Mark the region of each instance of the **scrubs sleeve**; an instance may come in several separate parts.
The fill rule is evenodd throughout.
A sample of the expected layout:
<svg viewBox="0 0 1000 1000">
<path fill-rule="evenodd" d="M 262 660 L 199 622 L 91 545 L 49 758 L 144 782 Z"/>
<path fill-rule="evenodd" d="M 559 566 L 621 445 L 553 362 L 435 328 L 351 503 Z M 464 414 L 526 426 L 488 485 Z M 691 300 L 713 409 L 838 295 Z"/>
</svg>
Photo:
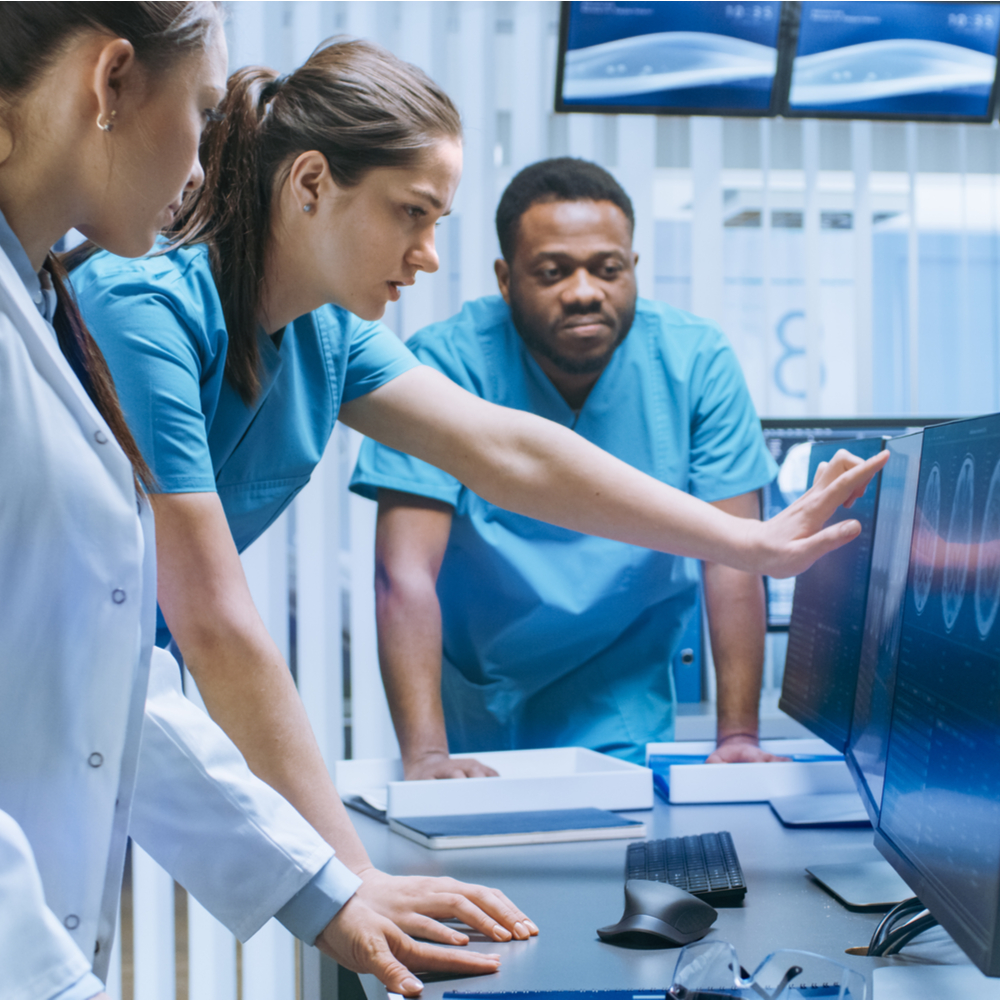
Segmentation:
<svg viewBox="0 0 1000 1000">
<path fill-rule="evenodd" d="M 351 340 L 342 402 L 349 402 L 376 389 L 412 368 L 419 366 L 420 362 L 395 334 L 382 324 L 365 322 L 351 316 L 352 328 L 349 332 Z"/>
<path fill-rule="evenodd" d="M 777 473 L 777 467 L 767 450 L 758 417 L 734 352 L 722 333 L 714 329 L 714 336 L 705 336 L 705 346 L 695 358 L 692 373 L 692 399 L 690 469 L 689 493 L 708 502 L 730 498 L 759 489 L 773 480 Z"/>
<path fill-rule="evenodd" d="M 377 500 L 379 488 L 391 489 L 439 500 L 455 507 L 462 486 L 454 477 L 420 460 L 366 438 L 362 443 L 357 464 L 350 485 L 352 491 L 369 499 Z M 373 389 L 404 371 L 421 363 L 396 337 L 377 324 L 371 324 L 372 329 L 364 331 L 353 340 L 344 399 L 348 401 Z M 378 328 L 385 332 L 381 339 L 375 334 Z M 352 375 L 358 380 L 352 384 Z M 368 386 L 358 390 L 356 386 Z"/>
<path fill-rule="evenodd" d="M 156 492 L 170 493 L 215 491 L 216 487 L 203 408 L 202 385 L 220 380 L 225 362 L 225 345 L 202 325 L 197 297 L 179 282 L 155 291 L 146 284 L 129 282 L 127 273 L 110 271 L 99 281 L 82 280 L 78 292 L 83 314 L 110 367 L 127 422 L 146 461 L 157 479 Z"/>
</svg>

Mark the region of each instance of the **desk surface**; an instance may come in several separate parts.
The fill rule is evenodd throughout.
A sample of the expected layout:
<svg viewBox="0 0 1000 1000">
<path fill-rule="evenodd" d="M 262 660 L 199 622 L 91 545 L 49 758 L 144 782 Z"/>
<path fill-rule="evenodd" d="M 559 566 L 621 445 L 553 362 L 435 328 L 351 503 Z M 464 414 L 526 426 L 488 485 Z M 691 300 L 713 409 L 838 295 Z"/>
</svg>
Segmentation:
<svg viewBox="0 0 1000 1000">
<path fill-rule="evenodd" d="M 631 950 L 600 943 L 594 929 L 618 921 L 623 910 L 624 860 L 627 841 L 615 841 L 431 851 L 389 831 L 385 826 L 352 812 L 351 816 L 375 865 L 394 874 L 444 875 L 498 887 L 540 926 L 540 936 L 529 941 L 499 944 L 476 938 L 468 947 L 502 954 L 502 966 L 497 975 L 427 983 L 423 997 L 436 1000 L 447 990 L 665 989 L 679 949 Z M 848 911 L 809 878 L 803 869 L 812 863 L 860 860 L 876 856 L 870 829 L 784 829 L 766 804 L 666 806 L 658 801 L 653 811 L 627 814 L 645 821 L 650 839 L 721 830 L 732 832 L 749 890 L 742 907 L 721 909 L 710 936 L 734 943 L 743 965 L 752 970 L 768 953 L 779 948 L 800 948 L 836 958 L 868 975 L 886 961 L 844 955 L 845 947 L 866 945 L 881 915 Z M 369 1000 L 385 1000 L 386 991 L 371 975 L 361 977 Z"/>
</svg>

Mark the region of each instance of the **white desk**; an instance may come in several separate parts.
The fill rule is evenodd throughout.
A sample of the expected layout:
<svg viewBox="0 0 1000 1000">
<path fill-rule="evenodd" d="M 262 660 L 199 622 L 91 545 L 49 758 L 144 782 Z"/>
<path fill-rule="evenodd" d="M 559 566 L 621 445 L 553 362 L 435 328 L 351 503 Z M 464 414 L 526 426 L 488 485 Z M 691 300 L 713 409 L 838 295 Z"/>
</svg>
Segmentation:
<svg viewBox="0 0 1000 1000">
<path fill-rule="evenodd" d="M 633 951 L 599 942 L 594 929 L 619 920 L 623 909 L 624 861 L 627 841 L 598 842 L 442 851 L 429 851 L 395 834 L 376 821 L 351 813 L 375 866 L 396 874 L 447 875 L 500 888 L 541 927 L 539 938 L 505 944 L 475 939 L 468 947 L 502 954 L 502 967 L 497 975 L 428 983 L 423 993 L 427 1000 L 438 1000 L 446 990 L 664 989 L 668 984 L 679 949 Z M 667 806 L 658 801 L 653 812 L 628 814 L 646 821 L 650 839 L 728 829 L 733 835 L 749 889 L 742 908 L 722 908 L 710 935 L 736 945 L 742 963 L 751 970 L 772 950 L 795 947 L 828 955 L 870 976 L 874 968 L 894 961 L 845 956 L 846 947 L 867 945 L 881 914 L 848 912 L 803 872 L 809 863 L 853 860 L 874 855 L 870 829 L 793 830 L 783 828 L 766 805 Z M 371 976 L 361 977 L 368 1000 L 385 1000 L 386 990 Z"/>
</svg>

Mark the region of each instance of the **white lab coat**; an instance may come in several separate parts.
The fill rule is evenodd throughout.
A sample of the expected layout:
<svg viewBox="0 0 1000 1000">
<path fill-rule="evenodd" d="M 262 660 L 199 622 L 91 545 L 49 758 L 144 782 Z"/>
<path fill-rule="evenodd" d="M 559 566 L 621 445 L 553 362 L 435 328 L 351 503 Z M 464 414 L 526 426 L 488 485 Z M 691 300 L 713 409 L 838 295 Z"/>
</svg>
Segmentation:
<svg viewBox="0 0 1000 1000">
<path fill-rule="evenodd" d="M 155 625 L 155 550 L 151 512 L 145 502 L 139 514 L 130 465 L 70 368 L 7 257 L 0 251 L 0 997 L 7 1000 L 50 997 L 75 982 L 91 967 L 104 979 L 111 945 L 128 833 L 242 940 L 252 935 L 329 861 L 333 851 L 282 797 L 252 776 L 234 745 L 207 716 L 181 695 L 177 666 L 167 652 L 152 648 Z M 360 881 L 335 860 L 345 901 Z"/>
</svg>

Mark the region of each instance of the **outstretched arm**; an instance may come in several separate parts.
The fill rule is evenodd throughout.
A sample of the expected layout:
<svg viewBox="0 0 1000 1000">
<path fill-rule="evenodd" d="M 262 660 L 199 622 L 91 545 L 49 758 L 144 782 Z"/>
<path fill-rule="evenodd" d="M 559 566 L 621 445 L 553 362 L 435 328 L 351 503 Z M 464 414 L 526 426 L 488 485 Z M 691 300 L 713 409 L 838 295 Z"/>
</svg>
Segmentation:
<svg viewBox="0 0 1000 1000">
<path fill-rule="evenodd" d="M 449 541 L 453 508 L 441 501 L 380 488 L 375 547 L 376 571 L 375 583 L 379 660 L 389 707 L 400 746 L 406 779 L 494 776 L 497 772 L 473 759 L 450 759 L 441 696 L 441 668 L 442 646 L 441 611 L 436 588 L 437 576 Z"/>
<path fill-rule="evenodd" d="M 470 394 L 428 366 L 421 366 L 342 406 L 342 421 L 384 444 L 414 455 L 452 474 L 476 494 L 501 507 L 578 531 L 779 577 L 797 575 L 825 553 L 855 538 L 861 527 L 856 521 L 844 521 L 823 530 L 823 525 L 840 503 L 853 502 L 889 456 L 886 452 L 864 463 L 845 452 L 840 452 L 817 485 L 773 520 L 763 523 L 732 516 L 644 474 L 597 448 L 570 430 L 532 414 L 497 406 Z"/>
</svg>

